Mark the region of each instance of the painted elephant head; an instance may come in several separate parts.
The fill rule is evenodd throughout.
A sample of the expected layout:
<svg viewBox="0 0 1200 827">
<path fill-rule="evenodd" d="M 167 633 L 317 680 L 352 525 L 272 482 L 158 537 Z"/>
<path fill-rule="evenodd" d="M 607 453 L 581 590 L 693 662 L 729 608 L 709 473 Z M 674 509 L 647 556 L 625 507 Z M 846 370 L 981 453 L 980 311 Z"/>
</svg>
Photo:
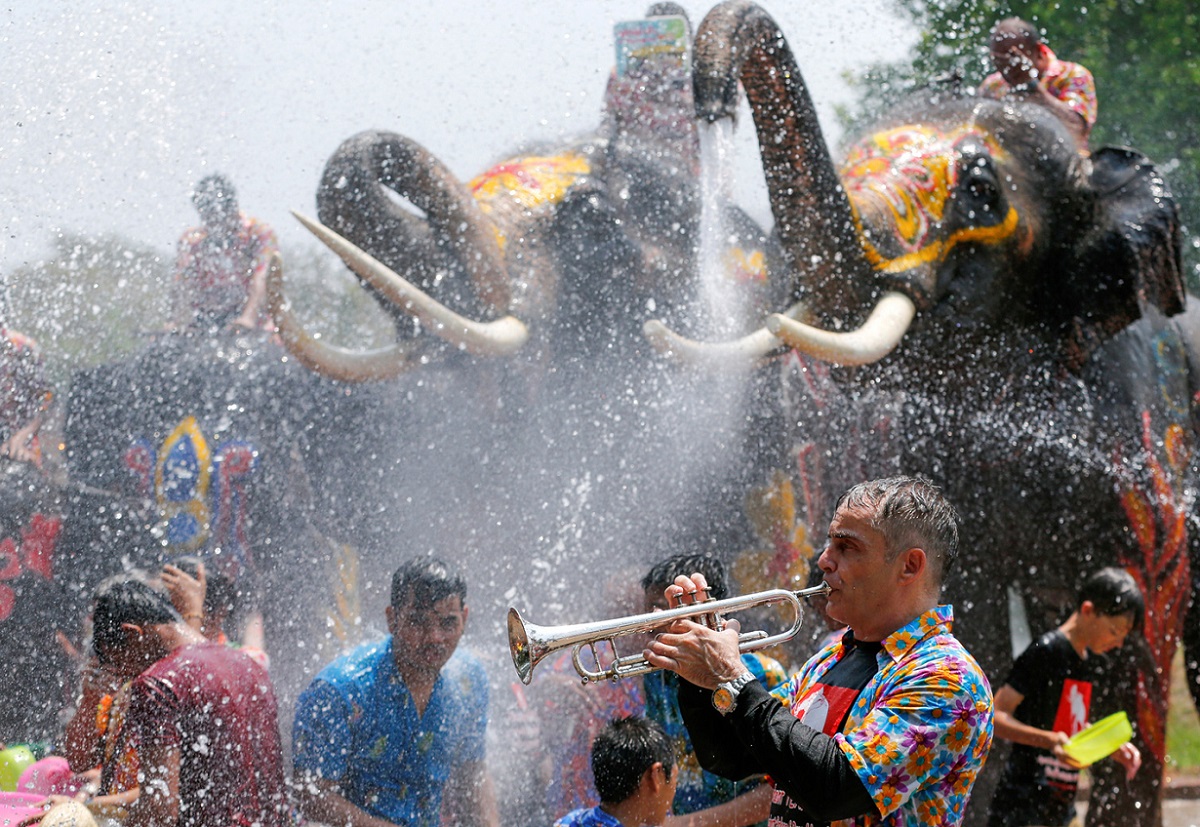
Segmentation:
<svg viewBox="0 0 1200 827">
<path fill-rule="evenodd" d="M 604 122 L 597 133 L 563 145 L 544 146 L 502 161 L 464 185 L 429 152 L 401 134 L 364 131 L 344 142 L 328 161 L 317 195 L 319 223 L 300 219 L 340 254 L 396 320 L 397 344 L 372 354 L 327 348 L 309 337 L 287 311 L 278 278 L 273 281 L 273 308 L 285 342 L 306 364 L 341 380 L 387 378 L 458 348 L 477 355 L 508 355 L 519 351 L 600 353 L 617 340 L 641 347 L 636 324 L 652 307 L 671 316 L 692 301 L 700 220 L 699 147 L 690 76 L 685 58 L 691 44 L 689 24 L 675 5 L 656 4 L 644 23 L 670 31 L 669 47 L 618 65 L 607 85 Z M 736 240 L 724 253 L 726 274 L 760 311 L 767 307 L 769 240 L 740 210 L 728 208 L 726 219 Z M 697 315 L 691 306 L 671 318 L 687 326 Z"/>
<path fill-rule="evenodd" d="M 776 226 L 790 269 L 789 290 L 798 303 L 741 340 L 716 344 L 688 340 L 652 323 L 646 333 L 661 347 L 691 360 L 758 361 L 780 353 L 788 452 L 780 464 L 798 476 L 809 527 L 825 525 L 838 492 L 863 478 L 901 472 L 926 474 L 942 485 L 963 516 L 963 558 L 946 594 L 956 604 L 956 630 L 995 680 L 1003 680 L 1012 657 L 1008 607 L 1039 635 L 1075 592 L 1083 576 L 1106 564 L 1126 566 L 1149 595 L 1145 637 L 1156 665 L 1148 671 L 1166 674 L 1180 636 L 1194 637 L 1189 522 L 1197 496 L 1192 399 L 1197 320 L 1185 308 L 1177 213 L 1166 186 L 1147 158 L 1132 150 L 1110 147 L 1082 155 L 1064 124 L 1036 104 L 996 102 L 949 91 L 923 91 L 862 135 L 836 167 L 825 144 L 804 81 L 778 25 L 753 3 L 735 0 L 714 8 L 698 29 L 694 71 L 697 114 L 710 119 L 732 118 L 734 93 L 740 82 L 751 104 Z M 1131 824 L 1155 816 L 1133 802 L 1157 800 L 1167 694 L 1143 673 L 1137 706 L 1140 744 L 1150 767 L 1117 805 Z"/>
<path fill-rule="evenodd" d="M 812 328 L 781 314 L 766 319 L 765 328 L 779 339 L 758 338 L 760 357 L 782 343 L 842 366 L 877 362 L 898 346 L 917 312 L 926 316 L 913 332 L 947 319 L 957 333 L 1033 326 L 1061 339 L 1075 368 L 1101 342 L 1140 317 L 1142 304 L 1154 305 L 1168 315 L 1181 311 L 1184 302 L 1174 205 L 1144 158 L 1128 150 L 1105 150 L 1088 157 L 1079 155 L 1069 135 L 1038 107 L 1007 105 L 979 98 L 930 92 L 899 108 L 853 145 L 839 169 L 831 159 L 804 83 L 779 28 L 763 10 L 748 2 L 728 2 L 713 10 L 698 32 L 695 70 L 698 115 L 713 120 L 734 117 L 739 81 L 751 103 L 778 236 L 791 269 L 790 288 L 804 303 Z M 689 342 L 661 340 L 687 354 Z"/>
</svg>

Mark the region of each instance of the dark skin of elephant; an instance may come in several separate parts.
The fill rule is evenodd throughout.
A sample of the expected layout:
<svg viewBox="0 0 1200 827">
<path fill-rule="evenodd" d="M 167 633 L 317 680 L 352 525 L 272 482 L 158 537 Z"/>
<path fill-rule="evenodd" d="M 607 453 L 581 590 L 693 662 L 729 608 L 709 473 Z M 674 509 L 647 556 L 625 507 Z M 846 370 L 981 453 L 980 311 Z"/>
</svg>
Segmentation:
<svg viewBox="0 0 1200 827">
<path fill-rule="evenodd" d="M 698 113 L 722 117 L 731 82 L 742 81 L 752 104 L 778 231 L 795 268 L 791 289 L 808 299 L 823 329 L 858 327 L 881 295 L 891 290 L 909 298 L 917 314 L 897 346 L 884 357 L 858 367 L 828 366 L 800 354 L 785 358 L 783 373 L 790 450 L 782 467 L 797 467 L 811 506 L 810 526 L 828 520 L 829 495 L 861 479 L 897 472 L 926 474 L 941 486 L 963 515 L 962 559 L 944 594 L 956 607 L 956 632 L 980 661 L 995 686 L 1003 682 L 1011 660 L 1007 586 L 1017 586 L 1035 637 L 1065 618 L 1082 577 L 1105 565 L 1123 565 L 1137 577 L 1149 598 L 1143 651 L 1127 646 L 1108 660 L 1092 719 L 1123 700 L 1136 714 L 1137 743 L 1147 761 L 1130 785 L 1092 803 L 1088 822 L 1158 824 L 1167 681 L 1155 682 L 1156 669 L 1165 675 L 1180 635 L 1189 647 L 1200 637 L 1191 607 L 1197 543 L 1190 516 L 1197 492 L 1194 415 L 1196 314 L 1183 291 L 1178 218 L 1169 191 L 1149 160 L 1129 149 L 1106 149 L 1081 157 L 1064 127 L 1031 105 L 1004 105 L 928 91 L 863 135 L 839 170 L 831 161 L 802 79 L 777 25 L 751 2 L 730 2 L 716 8 L 699 28 L 696 67 Z M 980 824 L 990 795 L 989 782 L 980 780 L 969 819 Z M 1139 694 L 1131 676 L 1147 675 Z M 849 241 L 840 230 L 858 227 Z"/>
</svg>

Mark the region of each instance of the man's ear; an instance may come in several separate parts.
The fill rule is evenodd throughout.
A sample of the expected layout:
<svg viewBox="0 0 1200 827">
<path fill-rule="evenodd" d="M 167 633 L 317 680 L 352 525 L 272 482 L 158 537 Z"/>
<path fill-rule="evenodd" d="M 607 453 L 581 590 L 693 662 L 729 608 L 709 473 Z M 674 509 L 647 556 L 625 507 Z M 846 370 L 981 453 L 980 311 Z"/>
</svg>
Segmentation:
<svg viewBox="0 0 1200 827">
<path fill-rule="evenodd" d="M 396 613 L 394 607 L 390 604 L 385 607 L 385 613 L 387 628 L 390 635 L 396 635 Z"/>
<path fill-rule="evenodd" d="M 647 769 L 642 778 L 642 785 L 651 792 L 656 793 L 666 785 L 667 781 L 667 773 L 664 768 L 662 762 L 656 762 Z"/>
<path fill-rule="evenodd" d="M 928 558 L 925 551 L 917 546 L 906 550 L 900 554 L 903 563 L 900 573 L 900 578 L 902 583 L 912 582 L 920 578 L 928 567 Z"/>
<path fill-rule="evenodd" d="M 140 625 L 127 622 L 120 624 L 120 628 L 125 631 L 139 636 L 143 635 L 145 631 L 144 627 Z"/>
<path fill-rule="evenodd" d="M 462 612 L 463 624 L 465 628 L 465 626 L 469 616 L 469 608 L 465 603 L 462 607 Z"/>
</svg>

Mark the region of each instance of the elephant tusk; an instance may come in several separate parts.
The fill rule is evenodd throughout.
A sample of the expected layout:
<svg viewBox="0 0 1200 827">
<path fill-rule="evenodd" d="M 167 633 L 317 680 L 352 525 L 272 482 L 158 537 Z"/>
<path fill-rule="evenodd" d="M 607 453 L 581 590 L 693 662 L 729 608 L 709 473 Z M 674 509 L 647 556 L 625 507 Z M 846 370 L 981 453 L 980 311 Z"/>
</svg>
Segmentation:
<svg viewBox="0 0 1200 827">
<path fill-rule="evenodd" d="M 305 367 L 327 378 L 350 383 L 390 380 L 410 370 L 419 363 L 411 347 L 405 348 L 397 344 L 375 350 L 362 352 L 325 344 L 307 332 L 292 312 L 283 288 L 282 263 L 277 252 L 272 257 L 267 276 L 267 303 L 285 348 Z"/>
<path fill-rule="evenodd" d="M 892 291 L 882 297 L 865 323 L 857 330 L 846 333 L 830 332 L 804 324 L 783 314 L 773 314 L 767 319 L 766 328 L 788 346 L 820 360 L 847 366 L 871 364 L 882 359 L 898 345 L 915 316 L 916 308 L 912 300 L 904 294 Z"/>
<path fill-rule="evenodd" d="M 420 320 L 436 336 L 475 355 L 504 356 L 517 352 L 528 340 L 528 330 L 525 324 L 511 315 L 489 322 L 478 322 L 462 316 L 435 300 L 342 236 L 315 220 L 292 210 L 295 217 L 344 261 L 350 269 L 374 287 L 385 298 Z"/>
<path fill-rule="evenodd" d="M 773 355 L 785 346 L 780 339 L 764 327 L 735 340 L 724 342 L 705 342 L 685 337 L 672 330 L 660 320 L 655 319 L 646 321 L 643 327 L 643 335 L 657 352 L 675 359 L 682 364 L 719 370 L 738 369 L 743 370 L 751 368 Z M 798 303 L 781 314 L 785 319 L 801 315 L 805 309 L 802 304 Z"/>
</svg>

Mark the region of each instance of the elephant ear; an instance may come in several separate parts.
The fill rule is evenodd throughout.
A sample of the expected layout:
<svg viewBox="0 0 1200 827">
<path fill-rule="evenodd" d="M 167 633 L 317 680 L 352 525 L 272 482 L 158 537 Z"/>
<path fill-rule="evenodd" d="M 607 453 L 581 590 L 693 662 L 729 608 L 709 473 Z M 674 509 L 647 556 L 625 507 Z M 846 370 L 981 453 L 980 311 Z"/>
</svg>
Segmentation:
<svg viewBox="0 0 1200 827">
<path fill-rule="evenodd" d="M 1094 224 L 1080 241 L 1079 271 L 1083 279 L 1076 287 L 1081 292 L 1071 345 L 1073 366 L 1078 367 L 1102 341 L 1112 336 L 1141 317 L 1144 306 L 1153 306 L 1169 317 L 1185 310 L 1186 296 L 1182 262 L 1180 223 L 1176 204 L 1166 184 L 1150 160 L 1138 151 L 1122 147 L 1103 147 L 1092 154 L 1091 185 L 1097 201 Z"/>
</svg>

